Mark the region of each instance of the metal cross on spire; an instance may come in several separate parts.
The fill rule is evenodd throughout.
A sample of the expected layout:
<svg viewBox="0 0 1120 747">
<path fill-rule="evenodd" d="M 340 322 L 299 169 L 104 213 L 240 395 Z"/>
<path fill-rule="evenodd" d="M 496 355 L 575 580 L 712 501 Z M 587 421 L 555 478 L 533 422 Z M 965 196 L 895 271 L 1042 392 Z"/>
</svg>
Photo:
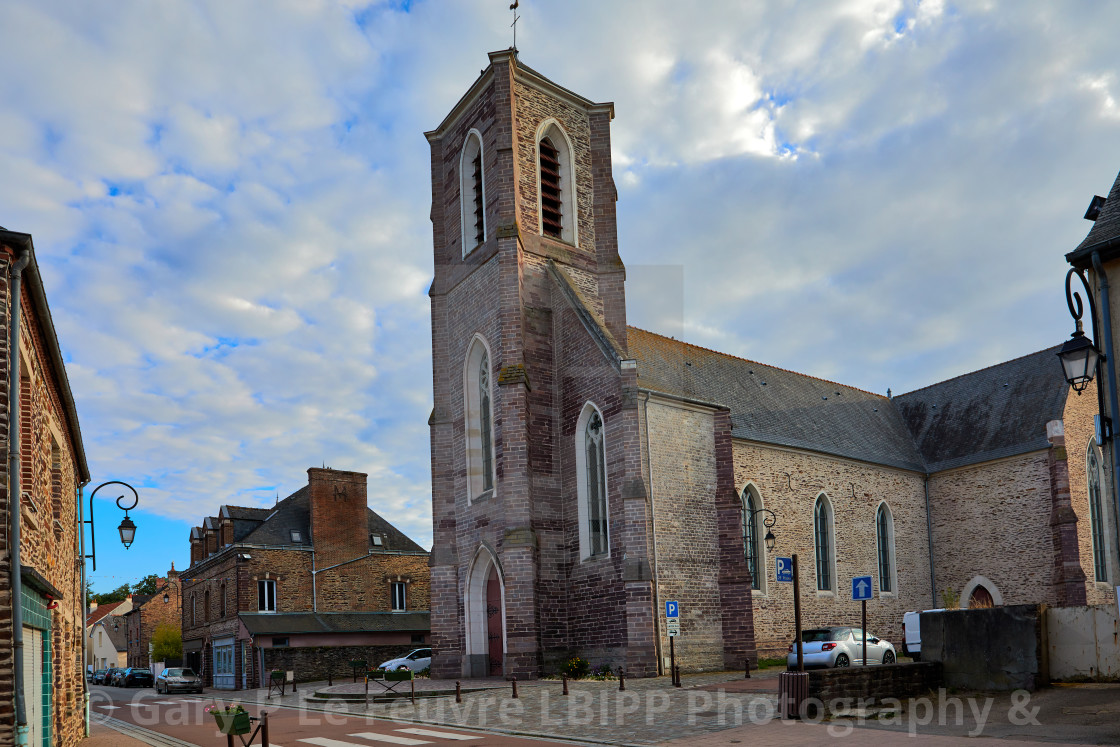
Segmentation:
<svg viewBox="0 0 1120 747">
<path fill-rule="evenodd" d="M 513 14 L 513 22 L 510 24 L 513 29 L 513 45 L 511 48 L 516 51 L 517 50 L 516 39 L 516 25 L 519 19 L 517 13 L 517 9 L 519 6 L 519 0 L 515 0 L 509 7 Z"/>
</svg>

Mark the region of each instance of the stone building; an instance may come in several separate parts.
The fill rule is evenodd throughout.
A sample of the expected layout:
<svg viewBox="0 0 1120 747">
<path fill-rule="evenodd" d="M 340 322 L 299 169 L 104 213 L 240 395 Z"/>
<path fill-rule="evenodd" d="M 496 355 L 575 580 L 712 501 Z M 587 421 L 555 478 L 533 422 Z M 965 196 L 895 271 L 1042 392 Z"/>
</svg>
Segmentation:
<svg viewBox="0 0 1120 747">
<path fill-rule="evenodd" d="M 201 673 L 207 685 L 226 690 L 264 686 L 266 673 L 274 669 L 292 670 L 298 680 L 326 678 L 330 666 L 336 676 L 349 671 L 347 661 L 360 658 L 375 664 L 429 641 L 429 554 L 367 506 L 365 474 L 328 469 L 309 468 L 307 485 L 268 509 L 225 506 L 191 531 L 191 566 L 181 574 L 184 663 Z"/>
<path fill-rule="evenodd" d="M 430 421 L 433 492 L 432 614 L 435 676 L 537 676 L 573 654 L 644 677 L 664 670 L 668 649 L 663 603 L 676 600 L 682 610 L 677 654 L 685 669 L 738 668 L 746 658 L 784 653 L 793 636 L 792 589 L 774 581 L 774 556 L 799 555 L 806 626 L 859 623 L 859 605 L 851 601 L 850 578 L 871 574 L 876 586 L 868 627 L 897 641 L 904 611 L 932 608 L 955 596 L 972 605 L 1027 602 L 1074 604 L 1109 596 L 1085 571 L 1095 562 L 1088 529 L 1089 489 L 1083 462 L 1092 432 L 1092 398 L 1073 396 L 1050 349 L 893 398 L 711 351 L 626 325 L 625 270 L 618 251 L 610 141 L 611 104 L 590 102 L 523 65 L 512 50 L 490 54 L 490 64 L 435 130 L 430 133 L 435 278 L 431 287 L 434 405 Z M 773 554 L 764 547 L 768 529 L 777 537 Z"/>
<path fill-rule="evenodd" d="M 75 745 L 83 736 L 84 682 L 82 667 L 85 621 L 79 558 L 82 554 L 78 497 L 89 476 L 74 402 L 35 256 L 31 235 L 0 229 L 0 410 L 0 443 L 9 445 L 0 492 L 0 628 L 0 745 L 16 744 L 17 730 L 26 732 L 27 744 L 46 747 Z"/>
<path fill-rule="evenodd" d="M 181 630 L 181 592 L 179 576 L 173 565 L 165 578 L 156 579 L 156 593 L 152 595 L 132 595 L 133 605 L 132 609 L 123 615 L 127 625 L 127 667 L 150 667 L 154 662 L 150 656 L 152 637 L 157 627 L 161 625 L 168 625 L 177 630 Z"/>
</svg>

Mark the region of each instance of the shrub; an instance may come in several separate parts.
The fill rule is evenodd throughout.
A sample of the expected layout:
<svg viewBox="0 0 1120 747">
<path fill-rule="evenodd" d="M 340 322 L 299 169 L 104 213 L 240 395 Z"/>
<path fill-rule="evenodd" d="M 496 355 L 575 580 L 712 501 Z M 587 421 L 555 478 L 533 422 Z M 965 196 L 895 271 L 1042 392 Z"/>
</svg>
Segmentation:
<svg viewBox="0 0 1120 747">
<path fill-rule="evenodd" d="M 431 674 L 430 666 L 418 671 L 413 675 L 417 678 L 430 678 Z"/>
<path fill-rule="evenodd" d="M 572 679 L 580 679 L 588 675 L 590 671 L 590 666 L 586 660 L 580 657 L 572 657 L 561 666 L 561 673 Z"/>
</svg>

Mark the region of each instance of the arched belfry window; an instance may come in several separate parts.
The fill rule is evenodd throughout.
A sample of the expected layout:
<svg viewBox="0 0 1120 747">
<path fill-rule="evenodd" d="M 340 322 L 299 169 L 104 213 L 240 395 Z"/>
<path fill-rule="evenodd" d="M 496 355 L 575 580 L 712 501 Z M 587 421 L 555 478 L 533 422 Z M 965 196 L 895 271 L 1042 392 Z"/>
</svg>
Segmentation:
<svg viewBox="0 0 1120 747">
<path fill-rule="evenodd" d="M 814 507 L 814 535 L 817 587 L 818 591 L 834 591 L 834 550 L 833 543 L 834 533 L 832 508 L 829 499 L 822 493 L 816 500 Z"/>
<path fill-rule="evenodd" d="M 464 380 L 465 422 L 468 502 L 484 497 L 495 488 L 495 469 L 493 421 L 493 396 L 490 352 L 481 337 L 476 336 L 468 351 Z"/>
<path fill-rule="evenodd" d="M 574 170 L 571 144 L 566 134 L 555 120 L 547 120 L 538 131 L 537 142 L 538 172 L 538 204 L 540 223 L 540 233 L 573 244 L 578 244 Z"/>
<path fill-rule="evenodd" d="M 1090 523 L 1095 580 L 1099 582 L 1107 582 L 1107 558 L 1101 495 L 1102 473 L 1100 456 L 1095 444 L 1091 443 L 1088 448 L 1086 468 L 1088 487 L 1088 498 L 1090 513 Z"/>
<path fill-rule="evenodd" d="M 765 567 L 760 550 L 762 545 L 760 530 L 762 526 L 760 510 L 763 508 L 761 499 L 753 485 L 748 485 L 742 492 L 743 513 L 742 522 L 743 539 L 745 560 L 752 579 L 752 589 L 763 590 L 763 585 L 765 574 Z"/>
<path fill-rule="evenodd" d="M 576 441 L 576 457 L 579 531 L 581 559 L 607 554 L 609 550 L 609 518 L 607 492 L 605 424 L 600 411 L 591 403 L 587 402 L 577 422 Z"/>
<path fill-rule="evenodd" d="M 876 514 L 876 529 L 879 585 L 880 593 L 891 593 L 895 591 L 894 532 L 893 516 L 887 504 L 884 502 L 879 504 Z"/>
<path fill-rule="evenodd" d="M 481 136 L 476 130 L 471 130 L 465 141 L 460 160 L 460 187 L 462 246 L 463 257 L 485 241 L 486 234 L 485 215 L 485 186 L 483 172 L 483 152 Z"/>
</svg>

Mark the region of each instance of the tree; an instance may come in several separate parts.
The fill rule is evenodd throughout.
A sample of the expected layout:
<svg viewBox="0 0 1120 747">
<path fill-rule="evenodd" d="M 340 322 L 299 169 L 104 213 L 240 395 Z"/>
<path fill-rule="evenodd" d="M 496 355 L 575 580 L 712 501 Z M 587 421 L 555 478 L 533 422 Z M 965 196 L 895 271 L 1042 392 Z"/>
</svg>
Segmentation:
<svg viewBox="0 0 1120 747">
<path fill-rule="evenodd" d="M 182 658 L 182 644 L 181 631 L 170 624 L 160 623 L 156 628 L 152 636 L 152 661 L 165 662 L 171 660 L 178 660 Z"/>
<path fill-rule="evenodd" d="M 124 601 L 128 596 L 130 592 L 130 586 L 126 583 L 109 592 L 97 594 L 91 593 L 88 598 L 92 601 L 96 601 L 99 605 L 116 602 Z"/>
<path fill-rule="evenodd" d="M 160 579 L 159 574 L 150 574 L 140 579 L 142 580 L 133 586 L 131 591 L 135 594 L 155 595 L 159 589 L 157 584 Z"/>
</svg>

